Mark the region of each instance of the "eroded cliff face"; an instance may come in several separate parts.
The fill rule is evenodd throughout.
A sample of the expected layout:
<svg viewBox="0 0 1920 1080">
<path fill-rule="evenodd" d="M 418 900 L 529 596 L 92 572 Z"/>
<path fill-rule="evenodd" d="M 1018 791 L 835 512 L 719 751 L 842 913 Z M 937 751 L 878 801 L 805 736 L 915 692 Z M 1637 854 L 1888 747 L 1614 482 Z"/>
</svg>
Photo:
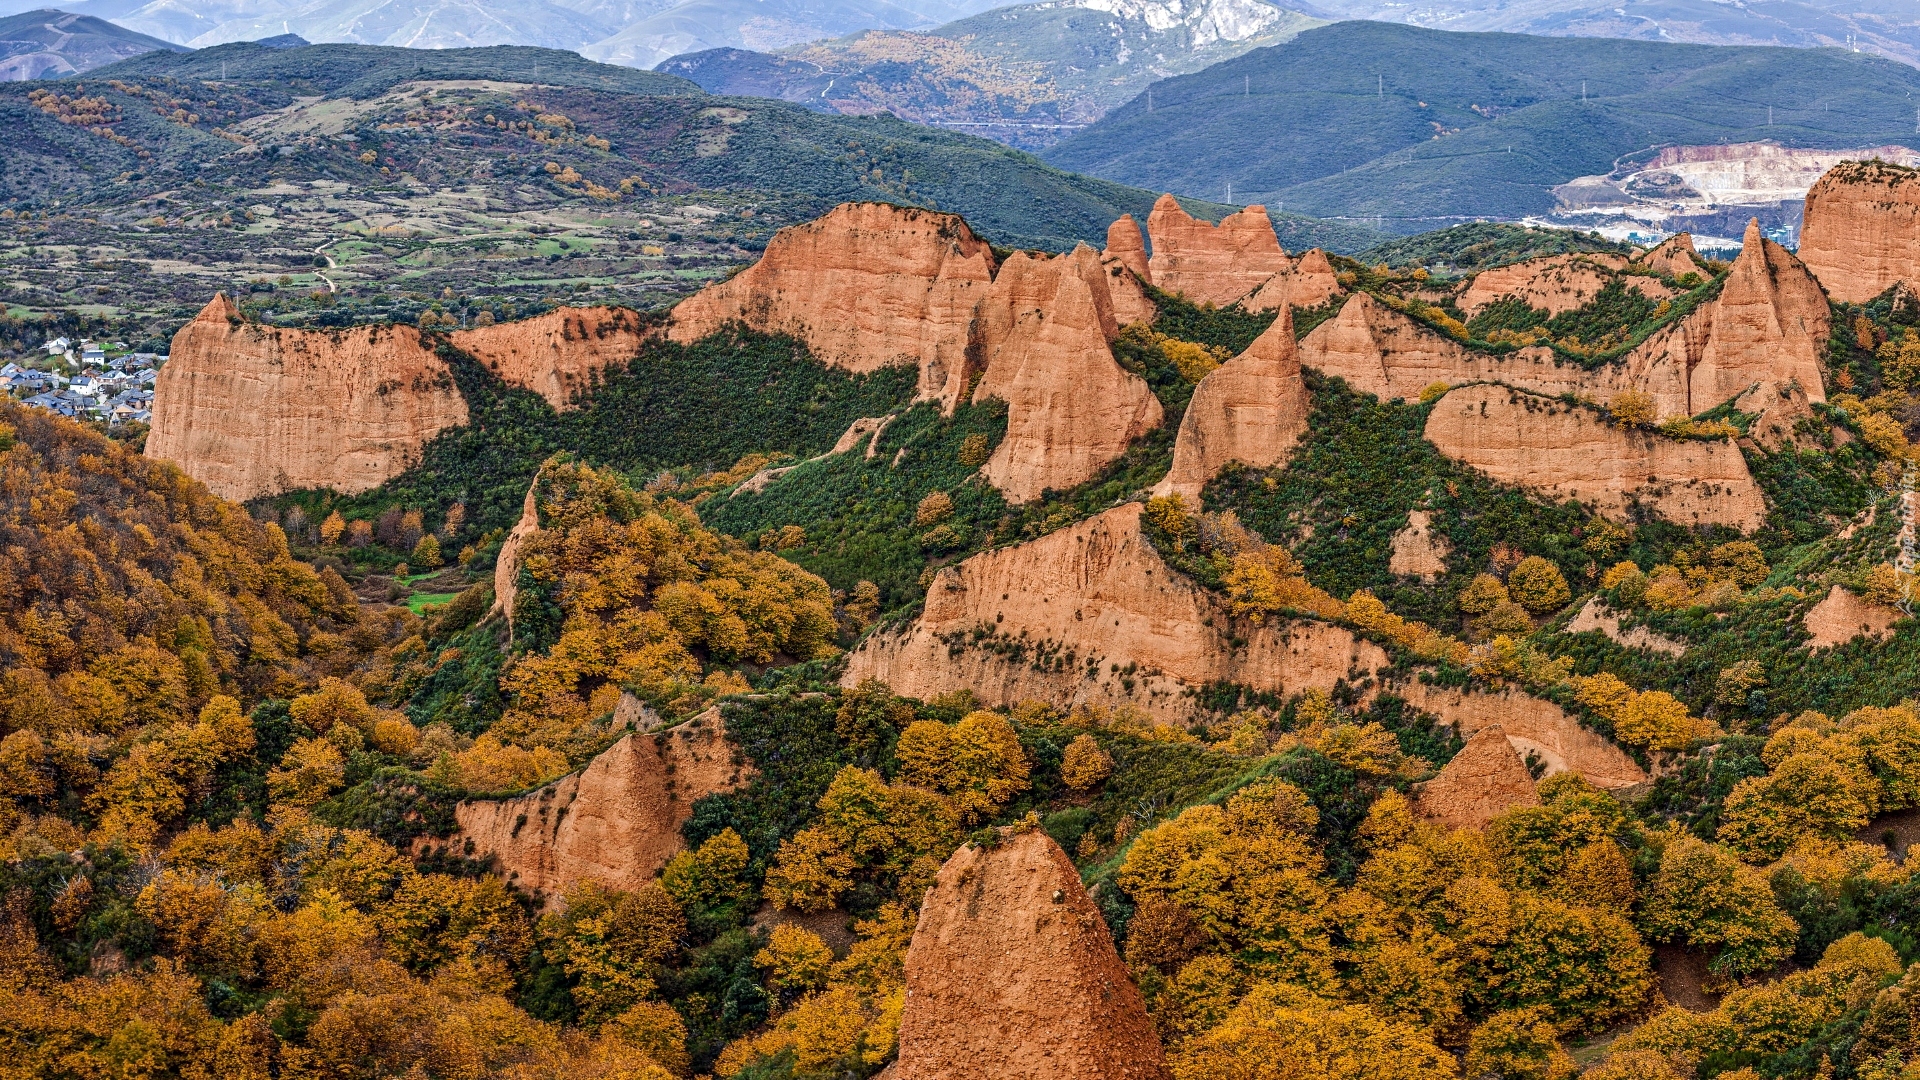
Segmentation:
<svg viewBox="0 0 1920 1080">
<path fill-rule="evenodd" d="M 1157 314 L 1157 307 L 1147 295 L 1143 283 L 1151 283 L 1151 274 L 1144 245 L 1138 225 L 1130 215 L 1124 215 L 1109 226 L 1106 249 L 1101 253 L 1101 261 L 1107 272 L 1107 282 L 1116 321 L 1123 326 L 1138 322 L 1151 323 Z"/>
<path fill-rule="evenodd" d="M 1119 367 L 1108 344 L 1118 331 L 1104 266 L 1092 249 L 1080 244 L 1072 254 L 1050 258 L 1015 253 L 1000 270 L 974 324 L 986 367 L 973 396 L 975 402 L 994 396 L 1008 403 L 1008 432 L 980 472 L 1013 502 L 1030 501 L 1049 489 L 1064 491 L 1094 477 L 1105 465 L 1121 456 L 1129 443 L 1160 424 L 1163 410 L 1144 380 Z"/>
<path fill-rule="evenodd" d="M 1495 480 L 1556 499 L 1577 498 L 1613 520 L 1627 521 L 1629 505 L 1637 500 L 1668 520 L 1687 525 L 1722 524 L 1749 531 L 1759 526 L 1765 518 L 1765 504 L 1740 452 L 1732 441 L 1681 440 L 1613 426 L 1589 409 L 1502 386 L 1477 384 L 1449 392 L 1436 403 L 1425 427 L 1425 438 L 1446 455 L 1483 471 Z"/>
<path fill-rule="evenodd" d="M 1293 264 L 1283 251 L 1263 206 L 1249 206 L 1223 219 L 1217 226 L 1199 220 L 1186 213 L 1171 195 L 1162 195 L 1147 219 L 1152 248 L 1150 281 L 1159 289 L 1184 295 L 1193 302 L 1224 306 L 1245 297 L 1276 275 L 1288 272 Z"/>
<path fill-rule="evenodd" d="M 1497 728 L 1522 760 L 1530 753 L 1544 768 L 1542 778 L 1566 771 L 1576 772 L 1600 788 L 1621 792 L 1646 783 L 1651 778 L 1623 750 L 1598 734 L 1586 728 L 1552 702 L 1516 690 L 1494 693 L 1438 687 L 1411 678 L 1387 688 L 1417 709 L 1433 714 L 1470 742 L 1488 728 Z"/>
<path fill-rule="evenodd" d="M 1820 178 L 1807 193 L 1799 256 L 1835 300 L 1852 303 L 1866 303 L 1899 281 L 1920 292 L 1920 171 L 1878 161 L 1842 163 Z"/>
<path fill-rule="evenodd" d="M 912 363 L 920 369 L 919 397 L 951 404 L 965 388 L 968 330 L 976 305 L 986 296 L 996 269 L 991 249 L 957 215 L 872 203 L 842 204 L 815 221 L 779 230 L 756 265 L 681 302 L 673 311 L 667 337 L 691 343 L 735 321 L 764 332 L 789 334 L 803 341 L 820 361 L 861 374 L 895 363 Z"/>
<path fill-rule="evenodd" d="M 1497 300 L 1511 296 L 1554 316 L 1587 305 L 1628 263 L 1621 256 L 1593 253 L 1559 255 L 1533 259 L 1476 273 L 1456 302 L 1469 318 Z M 1653 278 L 1634 277 L 1627 283 L 1654 301 L 1668 298 L 1673 292 Z"/>
<path fill-rule="evenodd" d="M 634 360 L 649 333 L 637 311 L 615 307 L 563 307 L 531 319 L 452 332 L 451 344 L 476 358 L 507 383 L 539 393 L 556 409 L 569 408 L 575 395 L 589 386 L 597 372 Z"/>
<path fill-rule="evenodd" d="M 1690 233 L 1683 232 L 1669 238 L 1650 250 L 1644 260 L 1647 266 L 1657 272 L 1670 275 L 1677 278 L 1693 272 L 1704 278 L 1711 276 L 1705 261 L 1694 247 Z"/>
<path fill-rule="evenodd" d="M 1237 461 L 1254 468 L 1267 468 L 1284 462 L 1305 432 L 1310 403 L 1297 353 L 1290 306 L 1282 302 L 1275 322 L 1243 352 L 1209 374 L 1196 386 L 1178 431 L 1171 470 L 1156 490 L 1157 494 L 1177 493 L 1196 496 L 1227 462 Z"/>
<path fill-rule="evenodd" d="M 235 305 L 222 294 L 177 333 L 155 385 L 152 427 L 145 447 L 146 456 L 173 462 L 217 494 L 236 501 L 306 487 L 326 487 L 348 494 L 369 490 L 406 469 L 436 432 L 468 422 L 467 408 L 446 366 L 415 328 L 400 326 L 370 326 L 336 330 L 295 330 L 243 322 Z"/>
<path fill-rule="evenodd" d="M 540 529 L 536 497 L 538 479 L 537 475 L 525 496 L 522 515 L 508 533 L 497 556 L 494 574 L 494 604 L 489 614 L 503 614 L 511 625 L 517 593 L 517 582 L 520 565 L 520 551 L 529 538 Z"/>
<path fill-rule="evenodd" d="M 1830 330 L 1830 307 L 1816 280 L 1791 252 L 1762 236 L 1756 219 L 1747 226 L 1743 248 L 1730 270 L 1718 299 L 1710 306 L 1711 323 L 1702 357 L 1689 375 L 1690 412 L 1699 412 L 1738 396 L 1756 384 L 1775 386 L 1797 385 L 1811 402 L 1825 401 L 1820 360 L 1826 349 Z"/>
<path fill-rule="evenodd" d="M 1137 706 L 1167 721 L 1187 721 L 1198 713 L 1189 691 L 1213 682 L 1230 682 L 1280 694 L 1331 688 L 1342 678 L 1361 677 L 1387 664 L 1384 651 L 1337 625 L 1308 621 L 1237 627 L 1222 602 L 1167 566 L 1140 529 L 1141 504 L 1130 503 L 1022 545 L 979 554 L 939 572 L 929 590 L 922 616 L 902 632 L 873 634 L 850 658 L 843 685 L 877 677 L 903 695 L 924 698 L 968 687 L 989 705 L 1011 705 L 1034 698 L 1065 709 L 1079 703 Z M 1233 645 L 1235 632 L 1246 640 L 1243 648 Z"/>
<path fill-rule="evenodd" d="M 949 858 L 926 893 L 905 963 L 907 996 L 899 1031 L 898 1080 L 1094 1080 L 1166 1080 L 1170 1076 L 1157 1035 L 1140 996 L 1116 952 L 1111 934 L 1070 859 L 1043 831 L 1002 831 L 995 846 L 964 845 Z"/>
<path fill-rule="evenodd" d="M 1319 307 L 1342 291 L 1337 275 L 1323 250 L 1315 248 L 1306 251 L 1288 271 L 1271 278 L 1243 302 L 1243 307 L 1253 311 L 1275 310 L 1284 305 L 1299 308 Z"/>
<path fill-rule="evenodd" d="M 523 887 L 554 898 L 579 881 L 594 880 L 615 889 L 632 890 L 648 882 L 683 845 L 680 828 L 691 816 L 693 803 L 706 795 L 734 790 L 751 778 L 751 768 L 736 763 L 736 748 L 727 740 L 717 708 L 661 733 L 632 733 L 603 752 L 584 769 L 533 792 L 510 799 L 464 801 L 455 809 L 460 831 L 449 843 L 457 851 L 471 840 L 473 858 L 495 858 L 494 870 Z M 614 721 L 639 718 L 640 702 L 623 694 Z"/>
</svg>

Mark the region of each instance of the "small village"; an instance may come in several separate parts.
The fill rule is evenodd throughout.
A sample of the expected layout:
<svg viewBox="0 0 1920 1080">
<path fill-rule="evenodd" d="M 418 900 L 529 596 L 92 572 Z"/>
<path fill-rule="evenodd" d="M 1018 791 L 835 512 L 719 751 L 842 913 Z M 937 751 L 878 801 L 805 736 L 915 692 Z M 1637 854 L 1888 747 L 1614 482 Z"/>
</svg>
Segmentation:
<svg viewBox="0 0 1920 1080">
<path fill-rule="evenodd" d="M 63 336 L 46 341 L 46 368 L 27 367 L 11 361 L 0 367 L 0 388 L 25 404 L 76 419 L 98 421 L 113 427 L 128 423 L 148 423 L 151 416 L 153 388 L 163 356 L 147 352 L 127 352 L 125 343 L 73 342 Z"/>
</svg>

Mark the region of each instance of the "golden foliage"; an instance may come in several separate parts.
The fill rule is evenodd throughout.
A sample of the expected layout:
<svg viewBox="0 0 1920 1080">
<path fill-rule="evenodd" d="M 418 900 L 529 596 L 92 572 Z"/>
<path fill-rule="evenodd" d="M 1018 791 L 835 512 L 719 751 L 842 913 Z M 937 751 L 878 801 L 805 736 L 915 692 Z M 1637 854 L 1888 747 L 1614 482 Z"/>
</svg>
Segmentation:
<svg viewBox="0 0 1920 1080">
<path fill-rule="evenodd" d="M 1071 789 L 1078 792 L 1090 791 L 1111 776 L 1114 766 L 1113 759 L 1090 734 L 1082 733 L 1074 738 L 1064 750 L 1061 768 L 1062 781 Z"/>
<path fill-rule="evenodd" d="M 1345 608 L 1340 602 L 1308 581 L 1299 562 L 1284 549 L 1276 545 L 1269 545 L 1256 550 L 1236 554 L 1223 578 L 1223 584 L 1230 598 L 1232 610 L 1237 614 L 1259 616 L 1293 610 L 1328 618 L 1337 618 Z"/>
</svg>

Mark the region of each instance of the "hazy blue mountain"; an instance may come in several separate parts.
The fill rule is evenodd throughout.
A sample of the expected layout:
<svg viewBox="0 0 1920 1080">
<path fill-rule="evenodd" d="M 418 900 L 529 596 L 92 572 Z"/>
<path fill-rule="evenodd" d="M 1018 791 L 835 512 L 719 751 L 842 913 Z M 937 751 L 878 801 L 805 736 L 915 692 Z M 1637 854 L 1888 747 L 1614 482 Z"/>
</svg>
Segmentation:
<svg viewBox="0 0 1920 1080">
<path fill-rule="evenodd" d="M 0 18 L 0 81 L 17 81 L 73 75 L 153 50 L 178 51 L 183 47 L 121 27 L 98 18 L 48 9 L 41 9 Z"/>
</svg>

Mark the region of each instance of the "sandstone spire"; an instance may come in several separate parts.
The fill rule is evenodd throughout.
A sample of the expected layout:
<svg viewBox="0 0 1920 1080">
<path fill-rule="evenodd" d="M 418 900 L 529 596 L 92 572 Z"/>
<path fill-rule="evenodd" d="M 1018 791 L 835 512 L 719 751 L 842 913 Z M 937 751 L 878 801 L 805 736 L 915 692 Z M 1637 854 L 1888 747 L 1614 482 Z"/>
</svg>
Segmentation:
<svg viewBox="0 0 1920 1080">
<path fill-rule="evenodd" d="M 1138 224 L 1130 214 L 1125 214 L 1110 225 L 1107 233 L 1106 248 L 1102 255 L 1103 262 L 1117 262 L 1129 269 L 1142 280 L 1151 283 L 1152 279 L 1145 247 Z"/>
<path fill-rule="evenodd" d="M 1799 256 L 1835 300 L 1864 304 L 1899 281 L 1920 292 L 1920 170 L 1878 161 L 1841 163 L 1819 179 L 1807 193 Z"/>
<path fill-rule="evenodd" d="M 1773 389 L 1796 383 L 1808 401 L 1825 401 L 1820 362 L 1829 338 L 1830 307 L 1816 280 L 1790 251 L 1762 236 L 1756 218 L 1746 228 L 1741 253 L 1732 266 L 1712 310 L 1712 322 L 1703 354 L 1689 375 L 1690 413 L 1698 413 L 1742 394 L 1757 383 Z"/>
<path fill-rule="evenodd" d="M 447 367 L 418 330 L 407 326 L 373 325 L 341 330 L 298 330 L 241 321 L 237 307 L 223 294 L 219 294 L 176 335 L 155 385 L 152 427 L 144 451 L 149 457 L 171 461 L 220 496 L 240 500 L 306 487 L 329 487 L 346 494 L 369 490 L 404 470 L 436 432 L 468 421 L 466 403 L 453 384 Z"/>
<path fill-rule="evenodd" d="M 1643 261 L 1654 271 L 1678 278 L 1688 273 L 1695 273 L 1705 277 L 1708 273 L 1705 263 L 1693 246 L 1691 233 L 1682 232 L 1664 241 L 1649 252 Z"/>
<path fill-rule="evenodd" d="M 1282 250 L 1263 206 L 1251 205 L 1223 219 L 1217 227 L 1191 217 L 1170 194 L 1160 196 L 1148 218 L 1148 232 L 1152 244 L 1151 279 L 1157 288 L 1184 295 L 1193 302 L 1224 306 L 1250 294 L 1275 275 L 1287 272 L 1293 265 Z"/>
<path fill-rule="evenodd" d="M 1131 215 L 1124 215 L 1109 226 L 1106 248 L 1100 258 L 1108 273 L 1108 284 L 1116 319 L 1122 326 L 1137 322 L 1151 323 L 1158 311 L 1146 293 L 1142 283 L 1151 283 L 1149 263 L 1139 227 Z"/>
<path fill-rule="evenodd" d="M 975 322 L 975 335 L 985 367 L 973 400 L 998 397 L 1008 404 L 1008 430 L 981 473 L 1013 502 L 1026 502 L 1050 489 L 1063 491 L 1090 479 L 1125 451 L 1127 445 L 1162 422 L 1162 407 L 1143 380 L 1119 367 L 1108 344 L 1118 330 L 1104 269 L 1094 251 L 1082 243 L 1071 254 L 1049 258 L 1017 253 L 1001 268 Z"/>
<path fill-rule="evenodd" d="M 969 843 L 949 858 L 926 893 L 906 961 L 907 998 L 900 1026 L 897 1078 L 904 1080 L 1161 1080 L 1170 1077 L 1159 1041 L 1140 995 L 1116 953 L 1110 933 L 1068 856 L 1042 831 L 1002 832 L 992 848 Z"/>
<path fill-rule="evenodd" d="M 537 473 L 525 496 L 522 515 L 508 533 L 496 558 L 494 574 L 494 604 L 489 614 L 504 614 L 511 628 L 517 592 L 517 583 L 520 566 L 519 550 L 531 536 L 539 530 L 539 520 L 536 499 L 540 478 Z"/>
<path fill-rule="evenodd" d="M 1297 353 L 1290 304 L 1283 299 L 1278 304 L 1278 318 L 1245 351 L 1206 376 L 1195 389 L 1179 429 L 1171 469 L 1155 493 L 1195 495 L 1231 460 L 1256 468 L 1267 468 L 1284 461 L 1305 431 L 1309 402 Z"/>
<path fill-rule="evenodd" d="M 956 215 L 875 203 L 847 203 L 808 223 L 779 230 L 758 263 L 727 281 L 691 296 L 674 309 L 668 338 L 689 343 L 736 321 L 763 332 L 788 333 L 804 341 L 822 362 L 856 372 L 869 372 L 894 363 L 915 363 L 920 369 L 919 396 L 952 405 L 965 388 L 967 326 L 995 276 L 992 250 Z"/>
</svg>

